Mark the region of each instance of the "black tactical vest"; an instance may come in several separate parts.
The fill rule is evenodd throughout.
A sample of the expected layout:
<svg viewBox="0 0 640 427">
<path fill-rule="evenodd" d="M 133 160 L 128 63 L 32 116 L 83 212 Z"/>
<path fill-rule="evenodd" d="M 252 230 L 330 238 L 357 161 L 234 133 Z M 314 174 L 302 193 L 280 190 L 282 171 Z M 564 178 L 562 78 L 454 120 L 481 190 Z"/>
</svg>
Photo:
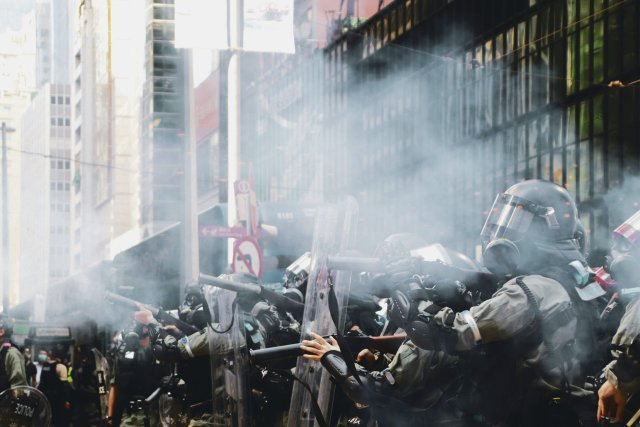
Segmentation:
<svg viewBox="0 0 640 427">
<path fill-rule="evenodd" d="M 63 392 L 63 381 L 60 380 L 56 372 L 56 368 L 59 362 L 46 362 L 41 369 L 40 380 L 38 388 L 50 399 L 54 395 Z"/>
<path fill-rule="evenodd" d="M 150 349 L 140 349 L 136 351 L 127 351 L 124 349 L 118 352 L 115 368 L 115 382 L 123 396 L 142 396 L 146 397 L 153 392 L 157 386 L 158 380 L 157 371 L 155 365 L 155 360 Z"/>
</svg>

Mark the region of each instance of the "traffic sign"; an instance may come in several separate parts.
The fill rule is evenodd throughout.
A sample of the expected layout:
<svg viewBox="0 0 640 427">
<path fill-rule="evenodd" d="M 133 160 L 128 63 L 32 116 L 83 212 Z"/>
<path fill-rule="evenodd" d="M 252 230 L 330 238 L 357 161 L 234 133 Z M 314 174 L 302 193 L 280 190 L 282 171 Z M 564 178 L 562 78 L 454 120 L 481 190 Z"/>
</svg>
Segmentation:
<svg viewBox="0 0 640 427">
<path fill-rule="evenodd" d="M 236 193 L 249 193 L 251 190 L 251 186 L 248 180 L 239 180 L 235 183 L 236 185 Z"/>
<path fill-rule="evenodd" d="M 261 277 L 262 269 L 262 255 L 261 250 L 257 241 L 255 238 L 249 236 L 238 240 L 234 244 L 232 268 L 235 273 L 248 273 L 257 277 Z"/>
</svg>

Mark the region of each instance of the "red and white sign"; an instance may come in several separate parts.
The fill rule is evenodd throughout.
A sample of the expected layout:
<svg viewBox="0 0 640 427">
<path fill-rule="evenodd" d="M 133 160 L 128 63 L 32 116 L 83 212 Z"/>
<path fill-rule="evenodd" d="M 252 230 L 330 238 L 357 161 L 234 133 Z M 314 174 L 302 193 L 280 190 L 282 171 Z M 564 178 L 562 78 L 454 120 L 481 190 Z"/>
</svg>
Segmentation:
<svg viewBox="0 0 640 427">
<path fill-rule="evenodd" d="M 248 273 L 259 278 L 261 277 L 262 269 L 262 255 L 261 250 L 256 239 L 250 236 L 237 240 L 234 244 L 232 268 L 235 273 Z"/>
</svg>

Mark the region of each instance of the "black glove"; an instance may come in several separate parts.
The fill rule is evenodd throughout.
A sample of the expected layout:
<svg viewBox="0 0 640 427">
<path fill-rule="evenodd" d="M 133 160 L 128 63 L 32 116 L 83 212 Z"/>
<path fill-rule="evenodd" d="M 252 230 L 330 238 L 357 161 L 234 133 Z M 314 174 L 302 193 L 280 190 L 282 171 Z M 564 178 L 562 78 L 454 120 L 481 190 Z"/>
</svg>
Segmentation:
<svg viewBox="0 0 640 427">
<path fill-rule="evenodd" d="M 436 321 L 435 316 L 427 313 L 420 313 L 412 320 L 407 323 L 405 329 L 407 335 L 417 347 L 427 350 L 443 351 L 449 353 L 455 351 L 455 346 L 457 342 L 457 333 L 451 328 L 454 316 L 452 311 L 450 316 L 444 320 L 445 325 L 441 325 Z"/>
<path fill-rule="evenodd" d="M 473 298 L 471 294 L 463 283 L 459 281 L 447 279 L 443 279 L 427 285 L 426 289 L 430 300 L 442 307 L 449 307 L 456 311 L 461 311 L 469 309 L 473 304 Z"/>
</svg>

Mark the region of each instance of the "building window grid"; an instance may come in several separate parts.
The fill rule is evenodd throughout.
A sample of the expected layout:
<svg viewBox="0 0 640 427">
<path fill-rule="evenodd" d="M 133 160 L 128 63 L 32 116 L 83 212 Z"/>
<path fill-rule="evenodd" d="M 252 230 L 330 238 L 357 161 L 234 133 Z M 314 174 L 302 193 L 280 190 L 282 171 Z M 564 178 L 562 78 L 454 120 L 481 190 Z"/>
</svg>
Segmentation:
<svg viewBox="0 0 640 427">
<path fill-rule="evenodd" d="M 624 153 L 614 148 L 624 140 L 622 134 L 631 135 L 629 120 L 621 119 L 626 125 L 608 124 L 613 110 L 624 104 L 622 96 L 612 92 L 584 94 L 584 81 L 591 83 L 614 77 L 610 44 L 616 40 L 624 24 L 616 26 L 619 9 L 603 14 L 597 19 L 589 18 L 579 29 L 577 25 L 551 37 L 540 36 L 577 20 L 577 16 L 587 16 L 577 3 L 562 19 L 556 13 L 562 9 L 554 4 L 525 20 L 484 42 L 458 63 L 460 72 L 437 77 L 443 82 L 443 93 L 447 91 L 452 95 L 442 98 L 445 109 L 442 119 L 452 127 L 450 138 L 455 142 L 487 132 L 482 155 L 493 170 L 489 175 L 486 170 L 465 171 L 470 175 L 454 181 L 466 186 L 467 192 L 478 186 L 469 183 L 486 181 L 482 186 L 492 192 L 525 177 L 538 177 L 553 180 L 568 187 L 578 200 L 587 202 L 609 186 L 617 184 Z M 374 137 L 363 139 L 373 141 L 377 135 L 376 129 L 385 130 L 382 141 L 397 138 L 401 147 L 405 148 L 405 134 L 389 134 L 382 117 L 387 117 L 384 111 L 363 112 L 362 127 L 365 134 Z M 362 59 L 372 55 L 376 46 L 374 40 L 385 40 L 379 23 L 368 27 L 365 34 Z M 331 60 L 324 77 L 338 87 L 343 83 L 338 75 L 339 48 L 330 51 Z M 327 97 L 327 104 L 335 113 L 346 101 L 345 90 L 336 95 Z M 425 98 L 417 95 L 414 107 L 412 96 L 406 96 L 407 103 L 417 116 L 424 112 L 420 101 Z M 473 110 L 470 99 L 493 106 L 486 111 Z M 563 102 L 565 94 L 569 97 L 565 107 L 552 111 L 547 108 L 551 102 Z M 551 71 L 566 66 L 567 80 L 561 80 Z M 338 125 L 328 132 L 337 136 L 328 140 L 339 141 L 343 136 Z M 370 168 L 377 164 L 376 157 L 369 155 L 363 158 Z M 469 67 L 470 59 L 480 61 L 481 69 Z M 416 135 L 408 135 L 406 146 L 420 138 Z M 587 40 L 587 47 L 580 46 L 580 37 Z M 335 188 L 334 179 L 330 179 L 328 189 Z M 388 95 L 382 95 L 382 105 L 389 100 Z M 566 54 L 566 62 L 557 61 Z M 466 126 L 462 130 L 457 125 L 461 122 Z M 403 114 L 404 106 L 396 108 Z M 457 110 L 461 116 L 454 119 Z M 519 48 L 517 55 L 510 53 Z M 519 138 L 522 144 L 514 145 Z M 599 62 L 603 63 L 601 72 Z"/>
</svg>

